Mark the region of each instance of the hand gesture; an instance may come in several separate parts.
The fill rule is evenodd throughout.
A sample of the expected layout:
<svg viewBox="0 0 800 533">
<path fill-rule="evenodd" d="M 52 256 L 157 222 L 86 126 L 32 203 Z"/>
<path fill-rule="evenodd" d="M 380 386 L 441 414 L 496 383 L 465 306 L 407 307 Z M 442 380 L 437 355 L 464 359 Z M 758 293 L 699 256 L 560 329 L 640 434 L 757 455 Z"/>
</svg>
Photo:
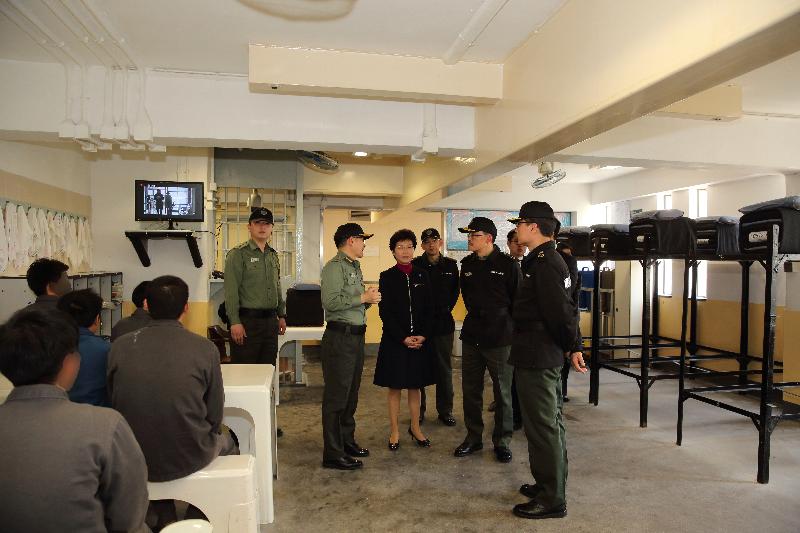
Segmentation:
<svg viewBox="0 0 800 533">
<path fill-rule="evenodd" d="M 381 300 L 381 293 L 379 292 L 377 287 L 368 287 L 365 291 L 361 296 L 361 302 L 368 304 L 378 304 Z"/>
</svg>

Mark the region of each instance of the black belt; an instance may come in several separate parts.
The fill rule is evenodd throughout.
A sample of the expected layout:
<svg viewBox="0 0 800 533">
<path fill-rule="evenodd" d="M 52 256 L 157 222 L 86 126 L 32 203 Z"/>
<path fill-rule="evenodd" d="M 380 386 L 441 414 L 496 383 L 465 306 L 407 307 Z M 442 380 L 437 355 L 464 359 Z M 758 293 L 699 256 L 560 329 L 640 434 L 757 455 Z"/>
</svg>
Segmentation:
<svg viewBox="0 0 800 533">
<path fill-rule="evenodd" d="M 364 335 L 366 330 L 366 324 L 362 325 L 354 325 L 342 322 L 327 322 L 326 328 L 335 331 L 348 334 L 357 335 Z"/>
<path fill-rule="evenodd" d="M 271 318 L 276 317 L 277 313 L 275 309 L 260 309 L 244 308 L 240 308 L 239 313 L 240 317 L 255 318 Z"/>
</svg>

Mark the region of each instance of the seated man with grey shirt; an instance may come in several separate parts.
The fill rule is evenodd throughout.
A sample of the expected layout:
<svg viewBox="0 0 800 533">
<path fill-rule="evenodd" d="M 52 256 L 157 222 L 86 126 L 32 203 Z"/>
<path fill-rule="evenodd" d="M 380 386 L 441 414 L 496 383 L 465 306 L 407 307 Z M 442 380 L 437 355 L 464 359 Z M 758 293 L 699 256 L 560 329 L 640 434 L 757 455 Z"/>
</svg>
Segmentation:
<svg viewBox="0 0 800 533">
<path fill-rule="evenodd" d="M 150 281 L 143 281 L 136 286 L 132 292 L 131 299 L 136 308 L 131 315 L 120 320 L 112 327 L 111 338 L 112 342 L 123 335 L 140 329 L 149 323 L 151 318 L 147 310 L 144 309 L 144 302 L 146 290 Z"/>
<path fill-rule="evenodd" d="M 184 328 L 181 322 L 188 310 L 188 285 L 176 276 L 162 276 L 152 280 L 147 288 L 144 305 L 152 319 L 148 326 L 121 337 L 112 344 L 108 365 L 108 392 L 112 407 L 120 412 L 129 423 L 143 451 L 148 467 L 148 479 L 152 482 L 170 481 L 190 475 L 210 464 L 217 456 L 238 453 L 229 433 L 221 434 L 224 398 L 219 352 L 212 342 Z M 159 527 L 175 520 L 174 503 L 166 501 L 152 505 L 159 517 Z"/>
<path fill-rule="evenodd" d="M 148 501 L 146 464 L 141 450 L 129 426 L 120 414 L 112 409 L 70 402 L 67 394 L 78 374 L 81 359 L 78 350 L 78 327 L 68 315 L 56 309 L 25 309 L 14 314 L 0 329 L 0 371 L 15 385 L 5 403 L 0 406 L 0 526 L 4 532 L 63 532 L 150 531 L 144 524 Z"/>
</svg>

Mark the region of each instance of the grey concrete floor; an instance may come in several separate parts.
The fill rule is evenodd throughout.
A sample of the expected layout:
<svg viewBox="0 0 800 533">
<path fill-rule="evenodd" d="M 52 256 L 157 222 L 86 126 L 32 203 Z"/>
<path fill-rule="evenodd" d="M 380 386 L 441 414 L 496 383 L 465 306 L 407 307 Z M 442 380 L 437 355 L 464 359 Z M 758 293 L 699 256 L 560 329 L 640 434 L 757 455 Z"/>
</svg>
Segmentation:
<svg viewBox="0 0 800 533">
<path fill-rule="evenodd" d="M 565 405 L 569 455 L 568 518 L 542 521 L 523 520 L 511 515 L 512 506 L 527 500 L 517 492 L 519 485 L 531 481 L 525 435 L 516 431 L 511 447 L 515 456 L 511 464 L 497 464 L 491 451 L 492 414 L 485 412 L 485 451 L 462 459 L 451 455 L 465 435 L 461 410 L 460 371 L 454 369 L 456 427 L 444 427 L 430 410 L 423 429 L 434 445 L 427 450 L 416 447 L 403 432 L 399 452 L 390 452 L 386 447 L 388 428 L 385 390 L 372 385 L 375 357 L 367 357 L 356 418 L 358 443 L 371 451 L 363 469 L 352 473 L 321 469 L 320 405 L 322 393 L 321 366 L 311 358 L 306 366 L 308 387 L 282 387 L 278 421 L 285 434 L 278 442 L 279 475 L 275 485 L 276 522 L 261 531 L 343 532 L 358 531 L 592 531 L 717 531 L 800 532 L 800 423 L 783 421 L 772 435 L 771 483 L 762 486 L 755 481 L 758 434 L 749 419 L 691 400 L 687 401 L 683 447 L 675 446 L 677 381 L 660 381 L 651 387 L 649 428 L 638 427 L 638 389 L 632 379 L 602 371 L 599 407 L 588 405 L 588 376 L 570 376 L 570 402 Z M 402 403 L 401 429 L 408 425 L 407 408 Z M 487 375 L 486 405 L 491 396 Z"/>
</svg>

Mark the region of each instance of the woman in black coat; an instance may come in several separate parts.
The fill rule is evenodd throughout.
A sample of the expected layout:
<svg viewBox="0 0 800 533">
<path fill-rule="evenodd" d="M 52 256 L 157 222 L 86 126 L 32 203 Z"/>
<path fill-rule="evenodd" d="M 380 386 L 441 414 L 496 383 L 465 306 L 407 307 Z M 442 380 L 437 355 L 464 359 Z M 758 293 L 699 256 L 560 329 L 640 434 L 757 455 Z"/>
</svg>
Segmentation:
<svg viewBox="0 0 800 533">
<path fill-rule="evenodd" d="M 389 449 L 395 451 L 399 446 L 399 431 L 398 420 L 401 389 L 408 389 L 408 403 L 411 419 L 409 433 L 418 446 L 427 447 L 431 444 L 419 427 L 420 389 L 435 383 L 434 362 L 432 346 L 429 340 L 434 315 L 433 308 L 433 297 L 427 273 L 411 264 L 417 242 L 413 231 L 405 229 L 395 232 L 390 239 L 390 248 L 397 262 L 395 266 L 381 273 L 379 281 L 379 291 L 382 297 L 379 307 L 383 328 L 373 384 L 389 388 L 388 397 L 390 426 Z"/>
</svg>

